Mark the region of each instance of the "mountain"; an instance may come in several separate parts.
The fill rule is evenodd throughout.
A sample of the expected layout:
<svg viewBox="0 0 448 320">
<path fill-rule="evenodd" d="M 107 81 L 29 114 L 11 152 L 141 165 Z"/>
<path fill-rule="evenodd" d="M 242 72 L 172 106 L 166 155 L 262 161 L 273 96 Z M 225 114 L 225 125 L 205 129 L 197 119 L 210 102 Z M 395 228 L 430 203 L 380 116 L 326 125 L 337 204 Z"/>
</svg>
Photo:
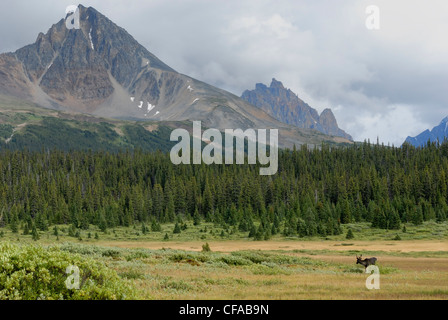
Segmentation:
<svg viewBox="0 0 448 320">
<path fill-rule="evenodd" d="M 148 151 L 159 150 L 163 152 L 168 152 L 176 143 L 169 140 L 172 129 L 181 127 L 191 131 L 191 125 L 187 122 L 173 122 L 137 121 L 110 119 L 102 118 L 85 114 L 47 109 L 26 101 L 6 96 L 0 95 L 0 151 L 7 150 L 21 150 L 25 149 L 32 151 L 50 150 L 54 149 L 66 151 L 83 150 L 88 150 L 114 152 L 137 149 Z"/>
<path fill-rule="evenodd" d="M 315 129 L 325 134 L 345 138 L 349 140 L 353 140 L 351 136 L 339 128 L 335 117 L 330 108 L 326 109 L 319 115 L 317 111 L 311 107 L 302 100 L 293 92 L 283 86 L 282 82 L 273 79 L 269 87 L 261 83 L 256 84 L 255 90 L 247 90 L 243 92 L 241 98 L 254 105 L 280 121 L 300 128 Z"/>
<path fill-rule="evenodd" d="M 159 59 L 136 41 L 130 34 L 93 8 L 79 5 L 80 29 L 68 29 L 65 23 L 68 15 L 55 24 L 45 33 L 39 33 L 35 42 L 16 51 L 0 55 L 0 94 L 31 102 L 43 107 L 68 112 L 80 113 L 108 118 L 148 121 L 172 121 L 201 120 L 204 127 L 223 129 L 272 128 L 279 128 L 279 145 L 290 147 L 294 144 L 320 144 L 323 140 L 332 143 L 350 143 L 348 139 L 340 139 L 322 134 L 314 130 L 299 129 L 278 121 L 265 112 L 233 94 L 177 72 Z"/>
<path fill-rule="evenodd" d="M 446 138 L 448 138 L 448 115 L 438 125 L 434 127 L 431 131 L 427 129 L 418 135 L 414 137 L 407 136 L 405 143 L 408 143 L 416 147 L 420 147 L 426 145 L 428 141 L 435 142 L 439 141 L 440 143 Z"/>
</svg>

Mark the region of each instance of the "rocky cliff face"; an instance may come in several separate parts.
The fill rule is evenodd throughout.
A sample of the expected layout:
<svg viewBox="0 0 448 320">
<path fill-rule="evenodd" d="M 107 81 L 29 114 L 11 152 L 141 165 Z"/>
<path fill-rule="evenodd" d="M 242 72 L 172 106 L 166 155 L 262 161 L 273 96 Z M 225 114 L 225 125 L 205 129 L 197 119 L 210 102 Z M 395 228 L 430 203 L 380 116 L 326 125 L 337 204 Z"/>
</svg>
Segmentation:
<svg viewBox="0 0 448 320">
<path fill-rule="evenodd" d="M 89 112 L 93 112 L 113 94 L 117 84 L 125 88 L 136 82 L 143 75 L 145 66 L 149 72 L 155 68 L 161 71 L 174 71 L 141 46 L 126 31 L 115 24 L 93 8 L 86 8 L 80 5 L 80 29 L 67 29 L 64 18 L 51 27 L 46 34 L 39 33 L 36 42 L 20 49 L 15 52 L 15 57 L 22 63 L 25 73 L 34 85 L 49 97 L 47 106 L 59 105 L 66 108 Z M 153 102 L 159 97 L 149 94 L 142 94 L 141 98 Z"/>
<path fill-rule="evenodd" d="M 322 132 L 330 135 L 342 137 L 346 138 L 353 141 L 352 137 L 343 130 L 338 127 L 337 121 L 333 113 L 330 108 L 329 110 L 328 108 L 323 110 L 319 117 L 319 122 L 323 129 L 324 130 L 320 132 Z"/>
<path fill-rule="evenodd" d="M 339 128 L 333 113 L 330 109 L 325 109 L 320 116 L 317 111 L 311 107 L 302 100 L 293 92 L 289 89 L 286 89 L 280 81 L 273 79 L 269 87 L 260 83 L 256 84 L 255 90 L 248 90 L 244 91 L 241 97 L 245 100 L 261 109 L 278 120 L 301 128 L 311 129 L 315 129 L 325 134 L 342 137 L 352 140 L 352 137 Z"/>
<path fill-rule="evenodd" d="M 274 119 L 235 96 L 229 93 L 184 75 L 178 73 L 160 60 L 137 42 L 130 34 L 93 8 L 79 5 L 79 29 L 68 29 L 64 18 L 52 26 L 47 33 L 39 33 L 35 42 L 12 53 L 0 54 L 0 93 L 31 100 L 45 107 L 92 114 L 107 117 L 133 119 L 168 120 L 203 120 L 205 125 L 220 128 L 274 127 L 278 125 Z"/>
</svg>

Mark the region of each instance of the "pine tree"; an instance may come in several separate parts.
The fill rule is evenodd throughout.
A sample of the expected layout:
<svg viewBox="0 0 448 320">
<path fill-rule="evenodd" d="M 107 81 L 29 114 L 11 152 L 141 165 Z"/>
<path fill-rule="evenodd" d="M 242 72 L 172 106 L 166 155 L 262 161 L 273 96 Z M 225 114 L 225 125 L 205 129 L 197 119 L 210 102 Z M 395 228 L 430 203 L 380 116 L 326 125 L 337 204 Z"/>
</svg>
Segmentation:
<svg viewBox="0 0 448 320">
<path fill-rule="evenodd" d="M 176 221 L 173 231 L 174 234 L 178 234 L 181 233 L 181 229 L 178 223 Z"/>
<path fill-rule="evenodd" d="M 98 226 L 100 230 L 104 233 L 107 231 L 107 222 L 104 215 L 103 211 L 102 210 L 99 214 L 99 219 Z"/>
<path fill-rule="evenodd" d="M 252 223 L 250 227 L 250 229 L 248 237 L 250 238 L 255 237 L 255 235 L 257 231 L 256 226 Z"/>
<path fill-rule="evenodd" d="M 350 217 L 352 216 L 351 211 L 350 204 L 348 200 L 349 199 L 344 199 L 343 201 L 342 199 L 341 216 L 341 223 L 344 224 L 350 223 L 352 218 Z"/>
<path fill-rule="evenodd" d="M 141 230 L 142 234 L 145 235 L 149 230 L 144 223 L 142 223 Z"/>
<path fill-rule="evenodd" d="M 200 218 L 199 213 L 197 209 L 197 207 L 193 215 L 193 224 L 196 226 L 200 225 Z"/>
<path fill-rule="evenodd" d="M 308 231 L 306 223 L 302 218 L 299 218 L 297 221 L 297 225 L 296 230 L 297 228 L 297 234 L 300 236 L 298 237 L 303 237 L 308 236 Z"/>
<path fill-rule="evenodd" d="M 209 220 L 209 215 L 210 217 L 212 210 L 213 212 L 214 204 L 214 200 L 212 194 L 211 188 L 207 178 L 205 183 L 205 187 L 203 195 L 202 210 L 203 214 L 205 214 L 206 219 Z"/>
<path fill-rule="evenodd" d="M 423 222 L 423 214 L 422 209 L 420 205 L 417 205 L 414 209 L 414 211 L 412 217 L 412 221 L 414 225 L 421 225 Z"/>
<path fill-rule="evenodd" d="M 154 232 L 160 232 L 162 230 L 161 227 L 160 223 L 158 223 L 153 217 L 151 220 L 151 230 Z"/>
<path fill-rule="evenodd" d="M 18 218 L 16 213 L 14 213 L 12 220 L 10 224 L 11 231 L 14 233 L 18 233 L 18 225 L 19 223 Z"/>
<path fill-rule="evenodd" d="M 32 233 L 31 231 L 32 237 L 32 239 L 35 241 L 39 240 L 40 236 L 39 238 L 39 234 L 35 225 L 34 223 L 32 227 Z"/>
<path fill-rule="evenodd" d="M 166 199 L 165 203 L 166 203 L 165 213 L 165 217 L 164 221 L 168 222 L 174 221 L 175 217 L 175 205 L 173 196 L 170 189 L 169 191 L 169 189 L 165 191 L 166 195 Z"/>
<path fill-rule="evenodd" d="M 254 237 L 254 241 L 255 240 L 259 241 L 264 239 L 265 230 L 264 229 L 263 224 L 260 224 L 258 227 Z"/>
<path fill-rule="evenodd" d="M 388 229 L 395 230 L 401 229 L 400 228 L 400 218 L 398 214 L 395 209 L 392 209 L 392 210 L 389 215 L 388 220 Z"/>
<path fill-rule="evenodd" d="M 352 229 L 350 229 L 352 228 L 348 229 L 348 231 L 346 235 L 346 239 L 353 239 L 354 237 L 354 235 Z"/>
<path fill-rule="evenodd" d="M 30 223 L 26 222 L 24 227 L 23 234 L 24 235 L 28 235 L 29 233 L 29 224 Z"/>
</svg>

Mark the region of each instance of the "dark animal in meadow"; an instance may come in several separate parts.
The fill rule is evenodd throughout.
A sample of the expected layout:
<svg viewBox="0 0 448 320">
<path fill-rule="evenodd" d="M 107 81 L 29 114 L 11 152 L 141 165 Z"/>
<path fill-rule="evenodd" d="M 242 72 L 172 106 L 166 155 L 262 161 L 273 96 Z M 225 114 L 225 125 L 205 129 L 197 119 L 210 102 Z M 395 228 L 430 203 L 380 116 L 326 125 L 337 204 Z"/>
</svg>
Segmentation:
<svg viewBox="0 0 448 320">
<path fill-rule="evenodd" d="M 357 261 L 356 264 L 360 264 L 364 266 L 365 268 L 365 269 L 370 265 L 375 265 L 377 258 L 374 257 L 370 258 L 362 259 L 362 255 L 359 256 L 359 258 L 356 254 Z"/>
</svg>

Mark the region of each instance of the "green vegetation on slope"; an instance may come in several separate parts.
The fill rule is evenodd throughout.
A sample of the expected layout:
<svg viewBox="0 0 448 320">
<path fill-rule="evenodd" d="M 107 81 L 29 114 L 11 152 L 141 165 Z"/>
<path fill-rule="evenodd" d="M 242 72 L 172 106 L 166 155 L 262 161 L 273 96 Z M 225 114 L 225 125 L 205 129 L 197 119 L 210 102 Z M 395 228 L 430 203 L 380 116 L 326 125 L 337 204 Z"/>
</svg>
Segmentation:
<svg viewBox="0 0 448 320">
<path fill-rule="evenodd" d="M 26 122 L 33 114 L 21 115 L 25 118 L 22 127 L 13 133 L 14 127 L 9 124 L 0 125 L 0 150 L 21 150 L 25 149 L 33 151 L 58 149 L 66 151 L 75 150 L 90 150 L 116 152 L 122 150 L 138 148 L 148 151 L 152 151 L 159 150 L 165 152 L 169 151 L 174 144 L 169 140 L 171 128 L 161 125 L 155 130 L 151 132 L 145 129 L 142 123 L 113 124 L 105 121 L 101 122 L 89 122 L 48 117 L 36 118 L 40 121 L 35 121 Z M 117 134 L 117 129 L 122 131 L 123 135 Z"/>
</svg>

